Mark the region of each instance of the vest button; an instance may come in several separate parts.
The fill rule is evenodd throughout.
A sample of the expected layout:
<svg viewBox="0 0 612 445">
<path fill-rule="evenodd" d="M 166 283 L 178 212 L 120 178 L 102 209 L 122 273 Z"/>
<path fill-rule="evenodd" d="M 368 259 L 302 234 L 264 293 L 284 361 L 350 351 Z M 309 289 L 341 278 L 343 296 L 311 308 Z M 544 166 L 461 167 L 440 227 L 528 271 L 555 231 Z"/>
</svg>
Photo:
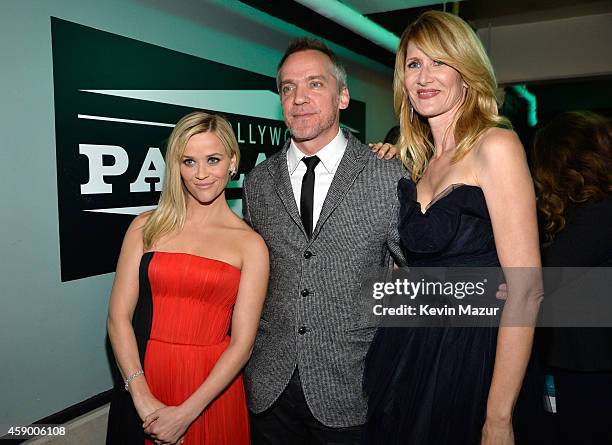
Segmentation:
<svg viewBox="0 0 612 445">
<path fill-rule="evenodd" d="M 298 334 L 303 335 L 307 332 L 307 328 L 304 326 L 300 326 L 298 330 Z"/>
<path fill-rule="evenodd" d="M 313 253 L 309 251 L 305 251 L 303 255 L 304 258 L 306 259 L 310 259 L 313 255 Z"/>
<path fill-rule="evenodd" d="M 307 289 L 303 289 L 301 292 L 301 296 L 304 297 L 308 296 L 310 293 L 311 292 Z"/>
</svg>

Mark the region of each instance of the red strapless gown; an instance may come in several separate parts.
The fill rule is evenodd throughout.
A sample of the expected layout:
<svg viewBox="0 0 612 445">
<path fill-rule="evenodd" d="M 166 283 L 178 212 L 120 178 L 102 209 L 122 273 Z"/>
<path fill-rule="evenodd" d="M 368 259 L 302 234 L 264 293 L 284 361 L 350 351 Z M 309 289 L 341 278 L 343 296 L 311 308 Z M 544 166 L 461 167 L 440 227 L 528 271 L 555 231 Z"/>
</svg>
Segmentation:
<svg viewBox="0 0 612 445">
<path fill-rule="evenodd" d="M 144 357 L 144 369 L 147 381 L 154 396 L 167 405 L 179 405 L 193 393 L 205 380 L 221 355 L 230 343 L 229 328 L 240 279 L 240 270 L 225 262 L 183 253 L 152 252 L 144 254 L 153 256 L 148 263 L 148 275 L 152 305 L 152 316 L 150 333 Z M 188 429 L 185 438 L 184 445 L 232 445 L 249 444 L 249 423 L 242 377 L 240 374 L 204 411 Z"/>
</svg>

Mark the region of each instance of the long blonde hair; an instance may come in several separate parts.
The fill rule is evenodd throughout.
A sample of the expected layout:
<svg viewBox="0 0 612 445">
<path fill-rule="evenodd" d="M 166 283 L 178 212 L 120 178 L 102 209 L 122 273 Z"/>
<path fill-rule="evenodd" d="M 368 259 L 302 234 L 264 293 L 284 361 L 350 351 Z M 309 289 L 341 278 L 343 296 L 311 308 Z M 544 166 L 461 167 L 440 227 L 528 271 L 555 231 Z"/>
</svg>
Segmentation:
<svg viewBox="0 0 612 445">
<path fill-rule="evenodd" d="M 439 11 L 426 11 L 403 32 L 397 52 L 394 75 L 394 107 L 400 121 L 401 135 L 397 145 L 402 162 L 411 173 L 412 178 L 415 182 L 422 176 L 434 151 L 431 129 L 425 119 L 417 115 L 411 116 L 411 106 L 404 80 L 407 46 L 410 41 L 433 60 L 438 60 L 458 71 L 468 88 L 464 101 L 453 120 L 450 128 L 454 129 L 454 139 L 457 145 L 452 162 L 456 162 L 464 157 L 474 145 L 477 140 L 488 128 L 500 126 L 512 127 L 508 120 L 498 115 L 498 106 L 496 98 L 497 85 L 492 66 L 478 37 L 466 22 L 452 14 Z"/>
<path fill-rule="evenodd" d="M 169 138 L 165 158 L 166 166 L 163 187 L 158 206 L 150 215 L 143 228 L 143 238 L 144 250 L 148 250 L 163 236 L 183 227 L 186 218 L 187 202 L 187 191 L 181 178 L 180 165 L 185 148 L 189 140 L 192 136 L 200 133 L 211 132 L 218 137 L 230 158 L 235 156 L 234 170 L 238 169 L 240 154 L 238 143 L 229 122 L 220 116 L 199 111 L 190 113 L 179 120 Z"/>
</svg>

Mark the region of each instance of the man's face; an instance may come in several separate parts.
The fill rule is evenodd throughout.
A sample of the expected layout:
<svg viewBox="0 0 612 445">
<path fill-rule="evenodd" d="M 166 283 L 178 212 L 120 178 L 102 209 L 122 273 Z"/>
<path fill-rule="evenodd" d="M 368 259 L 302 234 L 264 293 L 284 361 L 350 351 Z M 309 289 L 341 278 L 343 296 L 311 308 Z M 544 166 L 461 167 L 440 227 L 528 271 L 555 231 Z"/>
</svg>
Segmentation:
<svg viewBox="0 0 612 445">
<path fill-rule="evenodd" d="M 315 50 L 306 50 L 292 54 L 286 59 L 279 72 L 280 88 L 280 93 L 284 119 L 292 134 L 293 139 L 298 143 L 306 142 L 313 148 L 321 148 L 331 141 L 338 133 L 339 125 L 339 110 L 347 108 L 349 101 L 348 89 L 344 88 L 339 94 L 336 80 L 332 73 L 332 64 L 327 55 Z"/>
</svg>

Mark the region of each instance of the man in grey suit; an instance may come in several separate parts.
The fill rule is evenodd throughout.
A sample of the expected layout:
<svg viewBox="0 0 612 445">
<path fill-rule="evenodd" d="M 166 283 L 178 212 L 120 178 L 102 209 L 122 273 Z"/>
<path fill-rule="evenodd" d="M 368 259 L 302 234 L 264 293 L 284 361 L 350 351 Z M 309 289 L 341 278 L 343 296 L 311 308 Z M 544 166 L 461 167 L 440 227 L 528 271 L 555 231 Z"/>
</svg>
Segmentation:
<svg viewBox="0 0 612 445">
<path fill-rule="evenodd" d="M 268 292 L 252 357 L 245 370 L 245 379 L 251 418 L 252 444 L 359 444 L 366 413 L 366 402 L 362 389 L 364 359 L 376 328 L 363 305 L 359 303 L 361 282 L 370 269 L 392 266 L 393 260 L 402 261 L 397 230 L 397 182 L 405 173 L 398 160 L 381 161 L 349 132 L 339 129 L 339 110 L 347 108 L 350 99 L 344 70 L 332 52 L 321 42 L 311 39 L 298 39 L 290 45 L 279 65 L 277 78 L 284 119 L 293 136 L 283 149 L 253 169 L 244 181 L 243 208 L 245 220 L 264 237 L 270 252 L 270 276 Z"/>
</svg>

